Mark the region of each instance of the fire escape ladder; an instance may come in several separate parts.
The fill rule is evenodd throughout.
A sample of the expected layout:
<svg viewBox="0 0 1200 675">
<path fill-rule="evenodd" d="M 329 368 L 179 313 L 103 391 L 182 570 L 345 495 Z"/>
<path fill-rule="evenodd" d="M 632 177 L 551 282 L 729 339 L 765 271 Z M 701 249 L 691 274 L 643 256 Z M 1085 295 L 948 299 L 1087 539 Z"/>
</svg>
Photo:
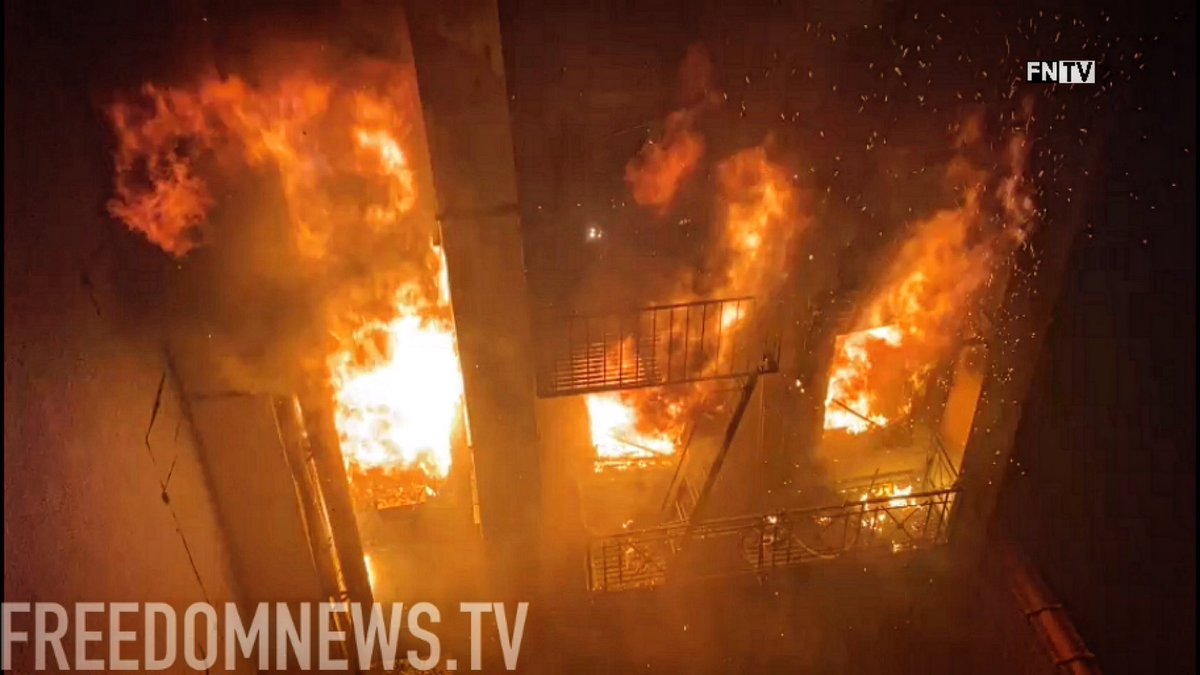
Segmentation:
<svg viewBox="0 0 1200 675">
<path fill-rule="evenodd" d="M 664 515 L 673 515 L 676 522 L 691 523 L 701 514 L 732 446 L 738 429 L 751 400 L 759 377 L 759 372 L 753 372 L 744 378 L 738 402 L 728 423 L 722 443 L 710 462 L 706 462 L 702 454 L 685 447 L 664 504 Z"/>
<path fill-rule="evenodd" d="M 957 487 L 959 476 L 939 434 L 935 430 L 931 436 L 927 454 L 924 479 L 927 486 L 937 489 Z"/>
<path fill-rule="evenodd" d="M 692 521 L 702 514 L 717 478 L 732 445 L 741 421 L 750 402 L 757 384 L 759 374 L 755 372 L 747 377 L 741 391 L 741 395 L 728 426 L 720 449 L 708 471 L 704 483 L 697 496 L 689 517 L 688 522 Z"/>
</svg>

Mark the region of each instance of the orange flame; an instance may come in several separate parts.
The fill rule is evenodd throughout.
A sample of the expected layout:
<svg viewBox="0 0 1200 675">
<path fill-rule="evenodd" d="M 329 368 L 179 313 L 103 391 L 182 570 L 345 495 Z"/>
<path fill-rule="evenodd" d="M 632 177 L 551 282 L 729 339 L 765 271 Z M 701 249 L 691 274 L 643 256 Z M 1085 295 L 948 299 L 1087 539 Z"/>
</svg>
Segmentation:
<svg viewBox="0 0 1200 675">
<path fill-rule="evenodd" d="M 855 332 L 838 338 L 826 393 L 824 429 L 860 434 L 875 426 L 881 427 L 910 413 L 913 393 L 921 388 L 930 369 L 956 339 L 972 309 L 971 302 L 1014 246 L 1023 243 L 1036 212 L 1024 175 L 1029 145 L 1023 132 L 1017 132 L 1007 146 L 1008 175 L 1000 180 L 996 193 L 1001 214 L 999 229 L 983 216 L 984 175 L 958 158 L 948 166 L 947 178 L 968 181 L 960 207 L 941 210 L 915 227 L 915 235 L 904 243 L 883 280 L 880 289 L 865 308 Z M 977 117 L 963 124 L 957 142 L 962 145 L 978 142 L 983 133 Z"/>
<path fill-rule="evenodd" d="M 768 296 L 784 278 L 787 255 L 797 234 L 808 225 L 800 207 L 799 194 L 786 171 L 778 164 L 769 160 L 765 146 L 757 146 L 739 152 L 718 164 L 717 174 L 723 211 L 721 236 L 714 254 L 725 270 L 725 278 L 718 293 L 724 295 L 747 293 Z"/>
<path fill-rule="evenodd" d="M 633 200 L 639 205 L 664 213 L 668 210 L 681 184 L 695 169 L 704 152 L 704 139 L 691 129 L 693 114 L 688 111 L 678 111 L 667 117 L 665 130 L 661 142 L 647 142 L 638 154 L 626 166 L 625 179 L 629 186 Z"/>
<path fill-rule="evenodd" d="M 739 152 L 719 163 L 716 174 L 720 191 L 720 230 L 713 251 L 713 266 L 724 272 L 715 294 L 722 297 L 745 294 L 769 296 L 783 279 L 788 252 L 796 234 L 808 224 L 800 210 L 799 195 L 786 171 L 769 159 L 764 147 L 754 147 Z M 641 458 L 648 452 L 658 455 L 674 455 L 685 432 L 686 425 L 719 405 L 707 383 L 700 382 L 685 386 L 629 391 L 618 394 L 596 394 L 585 397 L 591 421 L 591 436 L 599 458 L 607 461 L 618 457 Z M 746 317 L 733 305 L 726 304 L 718 320 L 724 337 L 721 350 L 707 355 L 708 361 L 695 364 L 696 371 L 688 377 L 700 377 L 731 355 L 728 350 L 738 343 L 738 333 L 746 328 Z"/>
<path fill-rule="evenodd" d="M 625 180 L 635 203 L 663 215 L 669 210 L 683 182 L 693 174 L 705 152 L 704 138 L 694 128 L 698 118 L 710 97 L 712 67 L 706 50 L 694 44 L 688 49 L 680 66 L 679 77 L 681 101 L 684 107 L 670 114 L 666 119 L 661 139 L 648 141 L 626 165 Z"/>
<path fill-rule="evenodd" d="M 873 426 L 884 427 L 890 422 L 889 418 L 879 412 L 880 404 L 878 393 L 868 386 L 867 377 L 873 361 L 872 352 L 882 348 L 895 348 L 900 346 L 904 336 L 896 326 L 883 326 L 846 335 L 840 337 L 836 346 L 837 357 L 831 371 L 826 402 L 825 429 L 844 429 L 851 433 L 863 433 Z"/>
<path fill-rule="evenodd" d="M 142 88 L 143 101 L 115 103 L 109 111 L 118 139 L 116 158 L 116 195 L 109 203 L 109 212 L 174 256 L 183 257 L 204 240 L 199 230 L 214 203 L 207 182 L 198 176 L 196 165 L 211 155 L 223 169 L 239 162 L 254 168 L 268 168 L 278 172 L 296 248 L 301 254 L 314 259 L 324 255 L 329 238 L 342 228 L 358 227 L 363 217 L 332 189 L 335 183 L 361 181 L 364 192 L 384 191 L 383 195 L 368 194 L 367 224 L 384 227 L 395 223 L 377 222 L 383 213 L 407 213 L 415 200 L 414 179 L 396 139 L 406 131 L 400 100 L 408 94 L 386 90 L 376 97 L 347 87 L 339 88 L 308 76 L 295 75 L 260 92 L 238 77 L 204 80 L 194 89 L 162 88 L 149 83 Z M 353 153 L 342 150 L 353 141 Z"/>
<path fill-rule="evenodd" d="M 590 421 L 592 440 L 598 459 L 602 461 L 624 459 L 640 460 L 661 458 L 675 454 L 680 439 L 669 432 L 656 429 L 641 431 L 636 409 L 627 402 L 625 397 L 617 393 L 588 395 L 585 400 Z M 677 415 L 680 408 L 676 405 L 670 411 Z"/>
<path fill-rule="evenodd" d="M 860 434 L 875 426 L 882 427 L 910 412 L 912 394 L 922 381 L 926 371 L 957 332 L 967 312 L 967 301 L 986 280 L 990 270 L 980 252 L 968 246 L 967 239 L 980 214 L 977 191 L 972 191 L 963 206 L 938 212 L 930 219 L 918 225 L 917 234 L 902 247 L 881 290 L 869 304 L 861 321 L 867 327 L 838 339 L 826 395 L 825 429 Z"/>
<path fill-rule="evenodd" d="M 912 485 L 901 486 L 895 483 L 889 483 L 870 488 L 860 496 L 860 502 L 882 498 L 888 498 L 886 505 L 887 509 L 901 509 L 916 506 L 917 500 L 910 498 L 914 490 Z M 887 511 L 881 509 L 872 513 L 868 513 L 863 516 L 861 522 L 863 526 L 877 532 L 882 532 L 890 525 L 895 525 L 897 515 L 889 515 Z M 892 548 L 893 552 L 897 552 L 903 548 L 903 543 L 895 542 Z M 903 514 L 898 517 L 903 520 Z"/>
<path fill-rule="evenodd" d="M 435 482 L 448 477 L 452 463 L 451 437 L 460 412 L 463 391 L 462 378 L 452 327 L 448 320 L 422 318 L 402 291 L 397 300 L 398 316 L 389 321 L 364 323 L 346 342 L 345 346 L 328 359 L 336 406 L 335 418 L 344 457 L 351 469 L 365 471 L 416 470 Z M 430 489 L 436 492 L 437 484 L 431 484 Z"/>
<path fill-rule="evenodd" d="M 291 243 L 309 270 L 333 269 L 335 242 L 345 241 L 338 250 L 356 248 L 360 260 L 373 254 L 371 247 L 411 256 L 412 260 L 394 261 L 334 301 L 330 321 L 335 348 L 326 361 L 341 449 L 352 479 L 363 483 L 371 493 L 400 490 L 402 502 L 418 502 L 435 493 L 451 470 L 451 438 L 461 413 L 463 385 L 450 310 L 445 263 L 435 241 L 436 225 L 412 214 L 417 201 L 416 178 L 402 142 L 408 133 L 414 90 L 411 73 L 393 68 L 380 79 L 376 70 L 365 80 L 351 76 L 335 84 L 306 75 L 294 75 L 257 89 L 237 77 L 204 80 L 191 90 L 144 85 L 141 101 L 116 103 L 109 111 L 117 136 L 115 197 L 109 203 L 110 212 L 172 256 L 183 257 L 206 239 L 202 227 L 215 200 L 200 167 L 218 180 L 231 181 L 237 168 L 275 171 L 286 207 Z"/>
<path fill-rule="evenodd" d="M 901 486 L 895 483 L 888 483 L 874 486 L 861 494 L 860 498 L 860 502 L 865 502 L 870 499 L 889 498 L 888 506 L 894 508 L 909 506 L 914 500 L 908 498 L 913 494 L 914 489 L 912 485 Z"/>
</svg>

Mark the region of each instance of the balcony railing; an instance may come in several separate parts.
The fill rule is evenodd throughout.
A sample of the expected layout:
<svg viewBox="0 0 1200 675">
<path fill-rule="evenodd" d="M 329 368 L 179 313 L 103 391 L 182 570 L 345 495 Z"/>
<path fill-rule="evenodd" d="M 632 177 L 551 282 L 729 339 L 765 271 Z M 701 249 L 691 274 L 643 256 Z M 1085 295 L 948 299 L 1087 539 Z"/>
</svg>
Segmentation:
<svg viewBox="0 0 1200 675">
<path fill-rule="evenodd" d="M 778 331 L 768 329 L 753 297 L 740 297 L 649 307 L 631 311 L 590 316 L 568 316 L 543 323 L 539 330 L 539 395 L 549 397 L 658 386 L 744 376 L 754 373 L 775 372 L 779 351 Z"/>
<path fill-rule="evenodd" d="M 768 574 L 774 569 L 791 567 L 815 560 L 832 559 L 854 550 L 875 549 L 897 552 L 934 546 L 945 540 L 947 522 L 957 493 L 955 488 L 901 496 L 888 496 L 841 504 L 695 523 L 681 523 L 599 537 L 592 541 L 588 553 L 588 586 L 593 591 L 617 591 L 655 587 L 672 580 L 744 574 Z"/>
</svg>

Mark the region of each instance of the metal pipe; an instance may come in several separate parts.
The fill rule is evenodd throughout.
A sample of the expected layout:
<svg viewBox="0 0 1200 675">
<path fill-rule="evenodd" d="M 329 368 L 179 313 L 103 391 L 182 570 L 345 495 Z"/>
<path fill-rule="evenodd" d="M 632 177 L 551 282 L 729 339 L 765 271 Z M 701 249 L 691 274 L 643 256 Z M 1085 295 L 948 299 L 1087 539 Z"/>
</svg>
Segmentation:
<svg viewBox="0 0 1200 675">
<path fill-rule="evenodd" d="M 319 488 L 324 497 L 326 515 L 329 521 L 335 555 L 350 601 L 368 604 L 374 600 L 363 556 L 364 552 L 349 490 L 349 483 L 333 426 L 332 414 L 325 407 L 318 405 L 305 405 L 302 398 L 303 421 L 308 434 L 310 451 L 319 476 Z"/>
<path fill-rule="evenodd" d="M 1006 543 L 1001 545 L 1000 560 L 1006 575 L 1006 580 L 1017 601 L 1019 607 L 1044 647 L 1049 651 L 1058 672 L 1074 675 L 1098 675 L 1102 672 L 1096 663 L 1095 655 L 1090 652 L 1074 626 L 1062 604 L 1058 601 L 1029 561 L 1014 545 Z"/>
</svg>

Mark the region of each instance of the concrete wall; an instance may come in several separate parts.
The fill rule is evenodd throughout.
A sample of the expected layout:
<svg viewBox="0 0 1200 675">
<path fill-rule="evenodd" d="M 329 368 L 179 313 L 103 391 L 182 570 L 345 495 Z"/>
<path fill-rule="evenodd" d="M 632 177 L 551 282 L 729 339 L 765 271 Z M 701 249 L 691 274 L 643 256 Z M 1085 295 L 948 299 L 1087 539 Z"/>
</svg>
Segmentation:
<svg viewBox="0 0 1200 675">
<path fill-rule="evenodd" d="M 5 236 L 4 597 L 6 601 L 106 601 L 225 602 L 239 597 L 222 528 L 207 487 L 194 436 L 164 358 L 153 303 L 166 263 L 130 236 L 115 230 L 102 213 L 109 167 L 91 102 L 55 54 L 26 45 L 17 68 L 6 69 L 5 124 Z M 16 670 L 31 670 L 32 650 L 18 646 L 13 653 Z"/>
<path fill-rule="evenodd" d="M 528 583 L 527 564 L 538 548 L 540 510 L 541 452 L 534 407 L 534 376 L 531 350 L 530 323 L 506 87 L 496 4 L 485 0 L 462 0 L 452 3 L 407 3 L 406 8 L 422 104 L 449 278 L 477 476 L 482 528 L 489 550 L 489 563 L 500 578 L 511 575 L 515 583 Z"/>
</svg>

